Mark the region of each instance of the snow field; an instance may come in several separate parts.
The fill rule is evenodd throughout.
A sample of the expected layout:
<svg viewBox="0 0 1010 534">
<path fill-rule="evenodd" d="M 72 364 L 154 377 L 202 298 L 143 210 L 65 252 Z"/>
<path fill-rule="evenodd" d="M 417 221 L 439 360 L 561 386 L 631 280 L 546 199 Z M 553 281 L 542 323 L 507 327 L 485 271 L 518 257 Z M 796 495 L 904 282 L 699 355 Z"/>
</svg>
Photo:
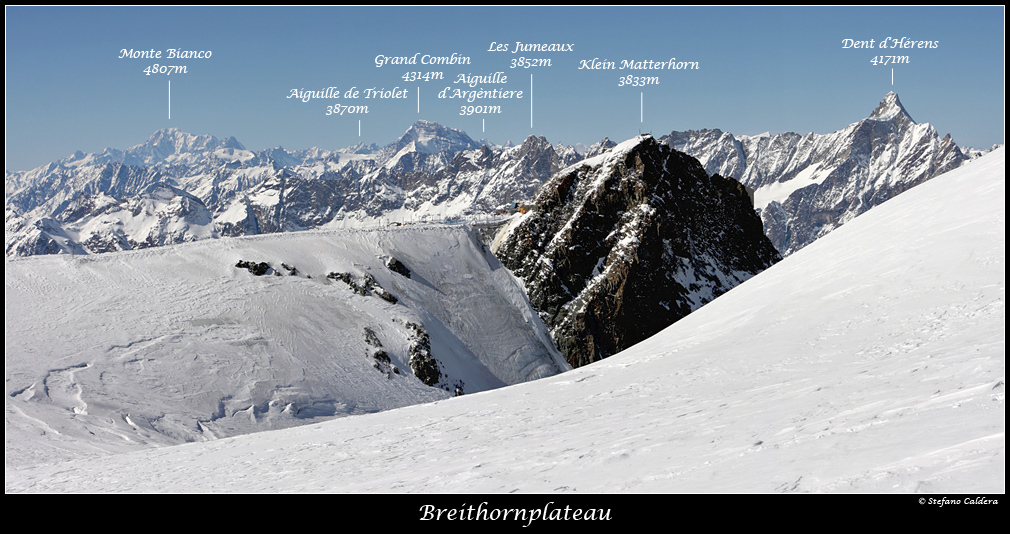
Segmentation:
<svg viewBox="0 0 1010 534">
<path fill-rule="evenodd" d="M 1003 493 L 1005 489 L 1005 161 L 1003 149 L 913 189 L 872 210 L 727 293 L 652 338 L 606 360 L 553 377 L 454 399 L 284 430 L 28 468 L 7 469 L 6 491 L 505 492 L 854 492 Z"/>
<path fill-rule="evenodd" d="M 400 228 L 389 230 L 347 230 L 339 232 L 307 232 L 218 240 L 105 255 L 32 257 L 8 261 L 5 279 L 7 466 L 74 458 L 83 455 L 206 440 L 266 429 L 287 427 L 325 418 L 368 413 L 451 397 L 454 389 L 431 388 L 412 376 L 409 365 L 410 323 L 423 325 L 431 338 L 433 356 L 441 362 L 446 386 L 461 382 L 467 394 L 560 372 L 522 290 L 480 245 L 472 231 L 459 227 Z M 331 272 L 368 273 L 400 300 L 395 305 L 375 296 L 357 295 L 345 283 L 325 278 Z M 373 331 L 398 372 L 376 369 L 375 348 L 366 341 L 365 327 Z M 256 276 L 234 265 L 240 260 L 268 263 L 284 276 Z M 410 280 L 388 270 L 383 263 L 392 255 L 417 270 Z M 293 277 L 281 263 L 298 269 Z"/>
</svg>

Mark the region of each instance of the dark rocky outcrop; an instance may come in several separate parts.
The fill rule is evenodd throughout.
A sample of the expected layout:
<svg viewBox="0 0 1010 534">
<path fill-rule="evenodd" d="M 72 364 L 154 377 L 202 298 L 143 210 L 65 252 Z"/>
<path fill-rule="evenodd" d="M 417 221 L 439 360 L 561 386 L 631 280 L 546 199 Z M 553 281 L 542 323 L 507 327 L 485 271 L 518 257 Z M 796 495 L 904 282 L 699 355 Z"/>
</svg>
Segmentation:
<svg viewBox="0 0 1010 534">
<path fill-rule="evenodd" d="M 382 344 L 374 330 L 366 326 L 364 330 L 366 344 L 376 349 L 370 355 L 373 360 L 373 367 L 381 372 L 386 374 L 387 378 L 392 378 L 393 374 L 400 374 L 399 369 L 393 364 L 391 359 L 386 351 L 382 349 Z"/>
<path fill-rule="evenodd" d="M 406 325 L 409 331 L 410 340 L 409 355 L 409 364 L 414 375 L 428 386 L 437 387 L 444 376 L 438 362 L 431 355 L 430 337 L 421 325 L 409 321 Z"/>
<path fill-rule="evenodd" d="M 254 275 L 258 276 L 262 276 L 271 272 L 272 268 L 267 262 L 255 262 L 240 260 L 235 266 L 238 268 L 244 268 Z"/>
<path fill-rule="evenodd" d="M 386 265 L 390 270 L 403 276 L 410 279 L 411 274 L 410 270 L 401 262 L 394 257 L 392 257 L 387 260 Z"/>
<path fill-rule="evenodd" d="M 716 175 L 710 177 L 694 158 L 658 143 L 648 134 L 619 145 L 602 154 L 555 174 L 538 193 L 533 210 L 503 231 L 496 243 L 496 256 L 525 282 L 530 300 L 551 330 L 555 343 L 572 366 L 584 365 L 612 355 L 650 336 L 781 259 L 763 231 L 746 188 L 737 181 Z"/>
<path fill-rule="evenodd" d="M 330 272 L 327 276 L 328 279 L 341 281 L 348 285 L 353 291 L 363 296 L 368 296 L 373 294 L 393 304 L 397 303 L 398 299 L 388 291 L 381 287 L 375 279 L 370 274 L 366 274 L 356 277 L 353 276 L 349 273 Z"/>
</svg>

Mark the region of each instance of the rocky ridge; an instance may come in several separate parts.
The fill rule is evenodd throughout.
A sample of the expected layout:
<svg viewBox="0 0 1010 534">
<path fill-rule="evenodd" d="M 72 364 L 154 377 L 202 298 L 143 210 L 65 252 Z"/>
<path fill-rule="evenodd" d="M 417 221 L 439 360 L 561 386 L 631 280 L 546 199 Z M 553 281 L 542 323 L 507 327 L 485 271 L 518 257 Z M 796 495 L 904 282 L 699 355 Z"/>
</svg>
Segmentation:
<svg viewBox="0 0 1010 534">
<path fill-rule="evenodd" d="M 540 190 L 531 211 L 501 231 L 492 246 L 498 258 L 524 282 L 530 300 L 551 330 L 552 337 L 570 365 L 577 367 L 608 357 L 652 335 L 781 259 L 764 234 L 746 189 L 737 181 L 706 173 L 696 159 L 667 147 L 646 134 L 620 144 L 608 151 L 558 172 Z"/>
<path fill-rule="evenodd" d="M 933 126 L 913 121 L 895 93 L 889 92 L 868 117 L 830 134 L 799 134 L 790 132 L 777 135 L 737 136 L 717 129 L 679 132 L 675 131 L 661 138 L 660 142 L 698 158 L 707 172 L 736 178 L 755 192 L 755 207 L 760 211 L 766 234 L 783 255 L 791 254 L 867 210 L 920 183 L 957 167 L 968 160 L 949 135 L 941 138 Z"/>
</svg>

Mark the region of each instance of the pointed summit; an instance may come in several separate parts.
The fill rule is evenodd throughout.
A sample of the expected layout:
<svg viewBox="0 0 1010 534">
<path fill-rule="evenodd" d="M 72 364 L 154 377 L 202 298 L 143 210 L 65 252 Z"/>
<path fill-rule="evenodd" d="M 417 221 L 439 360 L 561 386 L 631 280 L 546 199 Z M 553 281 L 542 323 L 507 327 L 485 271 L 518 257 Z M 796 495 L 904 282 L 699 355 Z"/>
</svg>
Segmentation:
<svg viewBox="0 0 1010 534">
<path fill-rule="evenodd" d="M 872 113 L 869 118 L 880 120 L 890 120 L 897 116 L 902 115 L 907 118 L 913 125 L 915 122 L 909 115 L 901 103 L 896 93 L 892 91 L 885 96 L 878 106 Z"/>
<path fill-rule="evenodd" d="M 928 122 L 916 123 L 909 115 L 895 92 L 888 92 L 869 116 L 832 133 L 803 135 L 787 132 L 769 137 L 724 135 L 716 130 L 673 132 L 662 141 L 699 158 L 708 173 L 735 177 L 754 191 L 755 207 L 761 211 L 765 231 L 782 254 L 789 255 L 857 216 L 912 187 L 958 166 L 966 159 L 951 138 L 942 139 Z"/>
<path fill-rule="evenodd" d="M 470 138 L 466 133 L 460 130 L 443 126 L 435 122 L 423 120 L 418 120 L 410 126 L 396 142 L 385 147 L 376 159 L 386 168 L 391 169 L 397 168 L 401 172 L 431 172 L 445 165 L 453 155 L 463 150 L 477 149 L 481 146 Z"/>
<path fill-rule="evenodd" d="M 591 158 L 604 153 L 617 145 L 607 137 L 605 138 L 589 146 L 585 153 L 585 158 Z"/>
<path fill-rule="evenodd" d="M 400 137 L 395 145 L 394 154 L 412 145 L 414 151 L 429 153 L 436 153 L 444 151 L 456 152 L 462 150 L 478 148 L 479 144 L 475 142 L 463 131 L 443 126 L 435 122 L 423 120 L 418 120 Z"/>
</svg>

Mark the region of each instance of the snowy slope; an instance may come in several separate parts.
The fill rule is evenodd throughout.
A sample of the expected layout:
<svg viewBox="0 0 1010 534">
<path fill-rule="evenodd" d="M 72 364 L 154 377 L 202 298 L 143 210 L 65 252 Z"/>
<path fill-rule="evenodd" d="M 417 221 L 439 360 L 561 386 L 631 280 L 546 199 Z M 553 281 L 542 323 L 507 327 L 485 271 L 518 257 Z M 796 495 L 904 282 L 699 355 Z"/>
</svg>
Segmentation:
<svg viewBox="0 0 1010 534">
<path fill-rule="evenodd" d="M 119 451 L 210 439 L 313 422 L 323 418 L 368 413 L 451 397 L 457 389 L 470 393 L 557 374 L 565 366 L 556 361 L 544 329 L 513 278 L 466 228 L 438 226 L 289 234 L 217 240 L 108 255 L 31 257 L 7 261 L 5 272 L 5 424 L 7 465 L 66 458 L 101 451 Z M 411 375 L 412 345 L 423 337 L 410 324 L 421 325 L 444 376 L 434 388 Z M 330 272 L 346 273 L 359 282 L 366 273 L 398 300 L 394 304 L 373 294 L 356 294 L 347 283 L 326 277 Z M 270 263 L 275 271 L 261 277 L 235 265 L 239 260 Z M 409 279 L 385 267 L 388 257 L 395 257 L 411 271 Z"/>
<path fill-rule="evenodd" d="M 285 430 L 50 465 L 6 469 L 5 491 L 132 491 L 615 492 L 1005 492 L 1005 149 L 1001 149 L 904 193 L 866 213 L 729 292 L 650 339 L 608 359 L 554 377 L 459 398 Z"/>
</svg>

